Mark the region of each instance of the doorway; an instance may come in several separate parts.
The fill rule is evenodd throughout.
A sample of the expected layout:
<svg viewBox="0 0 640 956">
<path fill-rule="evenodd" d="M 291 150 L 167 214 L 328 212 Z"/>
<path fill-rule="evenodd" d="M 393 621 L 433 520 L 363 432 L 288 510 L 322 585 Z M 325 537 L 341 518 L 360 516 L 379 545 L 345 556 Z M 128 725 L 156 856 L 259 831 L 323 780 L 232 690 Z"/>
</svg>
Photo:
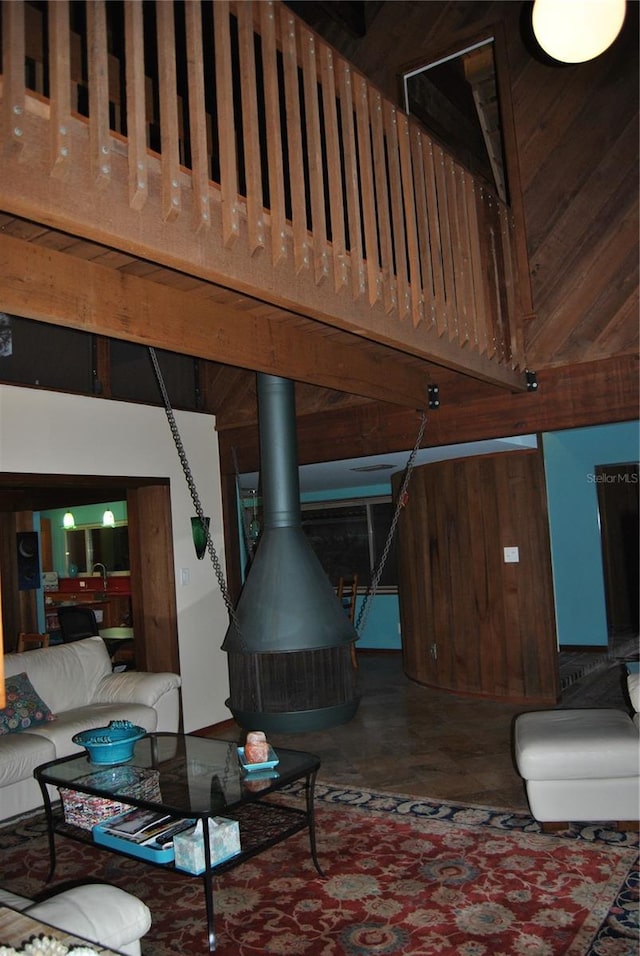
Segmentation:
<svg viewBox="0 0 640 956">
<path fill-rule="evenodd" d="M 638 463 L 621 463 L 610 465 L 599 465 L 595 467 L 595 477 L 597 488 L 603 562 L 609 652 L 613 653 L 622 645 L 639 634 L 640 600 L 639 573 L 640 529 L 639 500 L 640 483 Z"/>
<path fill-rule="evenodd" d="M 72 501 L 82 504 L 123 499 L 127 501 L 131 583 L 136 666 L 141 670 L 179 673 L 179 663 L 170 492 L 168 479 L 156 477 L 119 477 L 8 473 L 0 473 L 0 596 L 2 626 L 0 631 L 5 653 L 14 651 L 18 633 L 37 631 L 35 592 L 19 590 L 15 541 L 17 533 L 33 531 L 33 512 L 65 507 Z"/>
</svg>

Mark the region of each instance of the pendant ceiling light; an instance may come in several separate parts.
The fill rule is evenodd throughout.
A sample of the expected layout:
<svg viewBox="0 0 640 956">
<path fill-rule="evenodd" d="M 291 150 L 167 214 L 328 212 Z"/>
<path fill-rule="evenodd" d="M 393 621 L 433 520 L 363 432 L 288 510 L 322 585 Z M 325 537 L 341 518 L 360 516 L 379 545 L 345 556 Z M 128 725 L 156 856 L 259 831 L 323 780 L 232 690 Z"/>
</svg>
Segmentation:
<svg viewBox="0 0 640 956">
<path fill-rule="evenodd" d="M 537 41 L 545 52 L 558 61 L 568 63 L 580 63 L 593 59 L 602 53 L 614 42 L 622 27 L 626 10 L 626 0 L 535 0 L 532 13 L 532 24 Z"/>
<path fill-rule="evenodd" d="M 63 528 L 67 530 L 75 529 L 75 520 L 73 514 L 69 511 L 64 514 L 63 519 Z"/>
<path fill-rule="evenodd" d="M 114 513 L 109 509 L 104 512 L 103 516 L 102 523 L 104 527 L 115 527 L 115 520 Z"/>
</svg>

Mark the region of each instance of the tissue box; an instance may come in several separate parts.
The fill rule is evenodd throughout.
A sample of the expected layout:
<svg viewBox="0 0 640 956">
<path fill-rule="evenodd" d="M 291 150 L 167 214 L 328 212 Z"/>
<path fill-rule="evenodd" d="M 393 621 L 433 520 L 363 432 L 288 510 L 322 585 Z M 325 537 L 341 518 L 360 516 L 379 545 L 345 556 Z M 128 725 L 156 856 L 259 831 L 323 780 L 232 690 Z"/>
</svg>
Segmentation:
<svg viewBox="0 0 640 956">
<path fill-rule="evenodd" d="M 195 827 L 175 835 L 174 840 L 175 868 L 197 875 L 203 873 L 205 868 L 203 829 L 203 821 L 199 820 Z M 239 825 L 237 821 L 219 817 L 208 819 L 210 842 L 211 865 L 215 866 L 238 854 L 241 849 L 240 842 Z"/>
</svg>

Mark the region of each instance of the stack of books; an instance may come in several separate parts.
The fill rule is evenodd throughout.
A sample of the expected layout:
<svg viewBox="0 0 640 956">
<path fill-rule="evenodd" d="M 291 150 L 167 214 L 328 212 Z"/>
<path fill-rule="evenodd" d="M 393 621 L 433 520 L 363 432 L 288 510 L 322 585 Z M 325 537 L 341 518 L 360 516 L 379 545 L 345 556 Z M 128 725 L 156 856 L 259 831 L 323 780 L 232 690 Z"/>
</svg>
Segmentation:
<svg viewBox="0 0 640 956">
<path fill-rule="evenodd" d="M 168 862 L 174 858 L 173 838 L 176 834 L 194 826 L 195 820 L 180 818 L 159 812 L 138 808 L 134 808 L 129 811 L 99 824 L 93 828 L 93 835 L 96 842 L 119 849 L 131 854 L 149 859 L 155 859 L 159 862 Z"/>
</svg>

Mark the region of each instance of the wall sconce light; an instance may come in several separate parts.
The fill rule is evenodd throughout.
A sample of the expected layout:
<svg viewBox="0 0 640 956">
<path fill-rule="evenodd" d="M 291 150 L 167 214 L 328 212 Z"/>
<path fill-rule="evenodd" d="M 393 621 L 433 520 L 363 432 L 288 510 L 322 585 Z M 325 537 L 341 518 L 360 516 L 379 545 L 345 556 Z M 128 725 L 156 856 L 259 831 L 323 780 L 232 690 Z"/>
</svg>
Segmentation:
<svg viewBox="0 0 640 956">
<path fill-rule="evenodd" d="M 191 518 L 192 536 L 198 560 L 203 559 L 207 546 L 207 537 L 210 521 L 210 517 L 204 517 L 203 521 L 197 516 Z"/>
<path fill-rule="evenodd" d="M 626 0 L 535 0 L 532 12 L 532 23 L 535 36 L 542 49 L 557 61 L 568 63 L 580 63 L 593 59 L 602 53 L 614 42 L 620 31 L 625 18 Z"/>
<path fill-rule="evenodd" d="M 103 527 L 115 527 L 115 519 L 114 515 L 112 511 L 108 509 L 104 512 L 102 521 Z"/>
<path fill-rule="evenodd" d="M 63 527 L 66 531 L 75 528 L 75 520 L 73 514 L 69 511 L 64 514 L 63 519 Z"/>
</svg>

